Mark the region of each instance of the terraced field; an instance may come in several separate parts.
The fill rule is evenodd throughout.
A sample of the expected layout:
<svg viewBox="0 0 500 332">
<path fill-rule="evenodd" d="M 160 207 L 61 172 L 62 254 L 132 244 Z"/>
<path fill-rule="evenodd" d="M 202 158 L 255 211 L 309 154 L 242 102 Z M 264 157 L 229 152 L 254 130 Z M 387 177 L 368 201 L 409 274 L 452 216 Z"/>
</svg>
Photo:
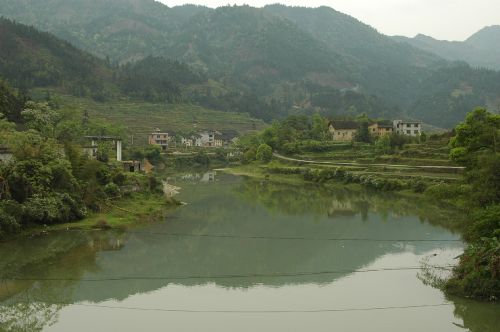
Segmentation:
<svg viewBox="0 0 500 332">
<path fill-rule="evenodd" d="M 103 119 L 124 127 L 128 131 L 127 143 L 139 146 L 147 145 L 147 135 L 157 128 L 171 132 L 187 132 L 212 129 L 217 130 L 235 130 L 241 134 L 250 131 L 262 129 L 265 125 L 263 121 L 252 118 L 246 114 L 231 112 L 225 112 L 206 109 L 199 106 L 188 104 L 160 104 L 123 100 L 101 103 L 86 99 L 63 95 L 57 96 L 61 106 L 74 109 L 82 112 L 86 109 L 92 118 Z"/>
</svg>

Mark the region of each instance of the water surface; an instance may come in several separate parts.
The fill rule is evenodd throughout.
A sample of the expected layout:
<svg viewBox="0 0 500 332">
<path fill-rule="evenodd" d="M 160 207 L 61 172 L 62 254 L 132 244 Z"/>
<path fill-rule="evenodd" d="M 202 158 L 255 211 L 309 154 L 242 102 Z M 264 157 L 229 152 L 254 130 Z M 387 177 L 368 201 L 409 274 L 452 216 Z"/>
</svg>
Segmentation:
<svg viewBox="0 0 500 332">
<path fill-rule="evenodd" d="M 11 331 L 257 331 L 482 331 L 497 331 L 500 321 L 499 306 L 469 301 L 446 298 L 441 291 L 425 284 L 424 267 L 452 265 L 463 248 L 458 235 L 445 228 L 453 217 L 443 208 L 395 196 L 365 191 L 336 190 L 332 192 L 313 186 L 294 186 L 212 173 L 188 175 L 170 180 L 182 189 L 179 198 L 187 204 L 154 223 L 146 223 L 126 232 L 65 232 L 0 244 L 0 330 Z"/>
</svg>

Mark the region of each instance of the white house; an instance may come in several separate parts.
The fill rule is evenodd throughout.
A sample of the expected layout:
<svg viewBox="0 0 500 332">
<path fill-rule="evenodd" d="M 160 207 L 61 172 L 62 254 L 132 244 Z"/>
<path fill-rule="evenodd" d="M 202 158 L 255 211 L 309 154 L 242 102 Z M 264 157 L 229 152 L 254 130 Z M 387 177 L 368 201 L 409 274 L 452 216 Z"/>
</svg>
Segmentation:
<svg viewBox="0 0 500 332">
<path fill-rule="evenodd" d="M 393 132 L 398 134 L 416 137 L 416 136 L 420 136 L 420 135 L 422 131 L 422 126 L 420 122 L 416 121 L 394 120 L 393 123 Z"/>
</svg>

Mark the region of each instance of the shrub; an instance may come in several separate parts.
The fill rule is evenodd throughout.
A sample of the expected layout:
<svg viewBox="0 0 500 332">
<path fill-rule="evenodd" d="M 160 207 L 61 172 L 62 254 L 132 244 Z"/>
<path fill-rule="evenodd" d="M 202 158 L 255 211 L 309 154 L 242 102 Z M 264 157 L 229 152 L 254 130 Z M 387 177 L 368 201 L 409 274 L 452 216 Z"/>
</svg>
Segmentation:
<svg viewBox="0 0 500 332">
<path fill-rule="evenodd" d="M 272 148 L 269 145 L 265 144 L 261 144 L 258 148 L 256 154 L 256 159 L 262 162 L 263 162 L 267 163 L 271 161 L 273 154 Z"/>
<path fill-rule="evenodd" d="M 466 232 L 465 236 L 468 240 L 473 241 L 478 240 L 484 237 L 491 237 L 493 236 L 500 237 L 500 205 L 496 204 L 476 211 L 472 213 L 472 222 Z"/>
<path fill-rule="evenodd" d="M 104 187 L 104 191 L 108 197 L 113 198 L 120 196 L 120 190 L 118 186 L 114 183 L 109 183 Z"/>
</svg>

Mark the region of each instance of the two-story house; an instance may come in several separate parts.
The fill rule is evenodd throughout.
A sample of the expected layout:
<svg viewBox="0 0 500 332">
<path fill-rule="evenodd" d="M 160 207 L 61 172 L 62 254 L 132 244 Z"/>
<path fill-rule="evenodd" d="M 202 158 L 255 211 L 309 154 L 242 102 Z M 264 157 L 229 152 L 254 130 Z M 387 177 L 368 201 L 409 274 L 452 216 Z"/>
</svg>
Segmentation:
<svg viewBox="0 0 500 332">
<path fill-rule="evenodd" d="M 148 143 L 151 145 L 157 145 L 161 147 L 164 151 L 168 149 L 169 141 L 170 141 L 169 134 L 168 132 L 163 132 L 159 129 L 157 128 L 154 132 L 149 135 Z"/>
<path fill-rule="evenodd" d="M 420 136 L 420 135 L 422 131 L 422 127 L 421 122 L 416 121 L 394 120 L 393 123 L 393 131 L 397 134 L 411 136 L 415 137 Z"/>
</svg>

